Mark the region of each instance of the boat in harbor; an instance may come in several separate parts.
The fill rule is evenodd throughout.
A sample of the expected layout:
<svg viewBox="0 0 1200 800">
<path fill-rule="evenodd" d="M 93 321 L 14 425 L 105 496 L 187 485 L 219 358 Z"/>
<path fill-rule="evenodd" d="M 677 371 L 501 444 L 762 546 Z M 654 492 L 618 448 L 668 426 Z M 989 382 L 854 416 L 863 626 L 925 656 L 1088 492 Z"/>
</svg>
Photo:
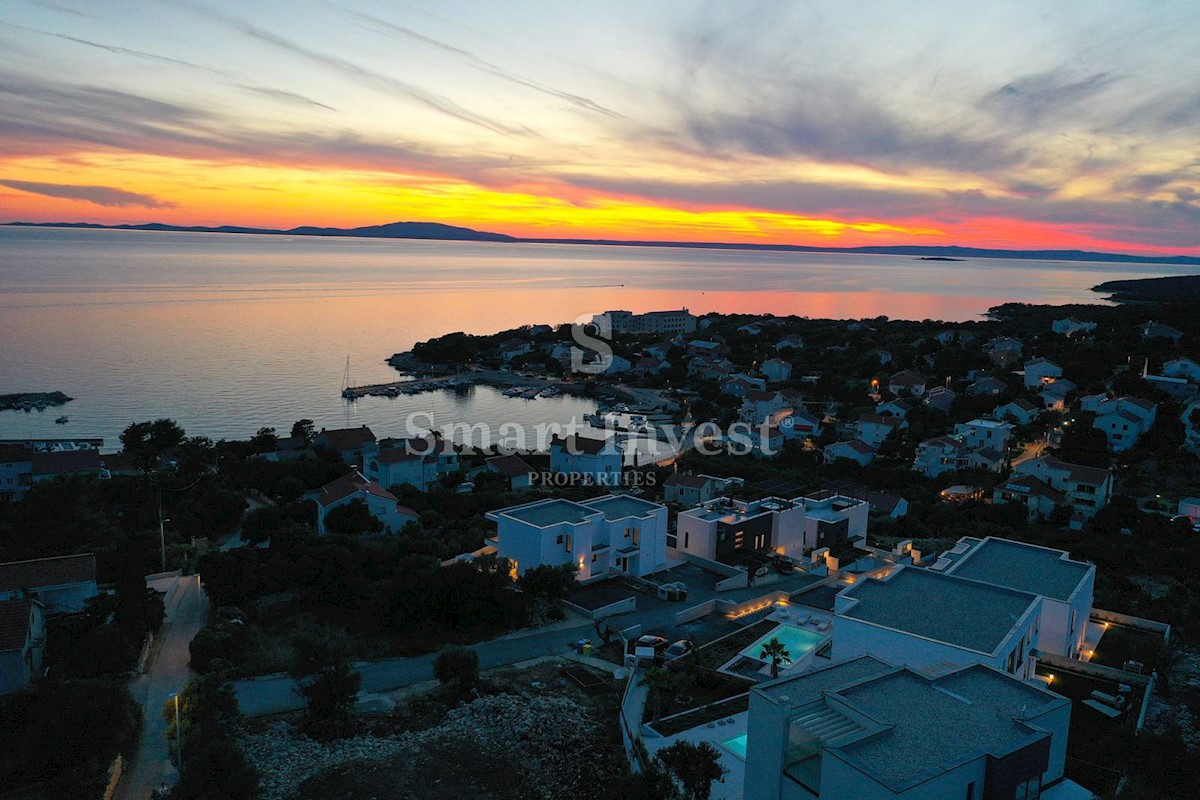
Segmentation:
<svg viewBox="0 0 1200 800">
<path fill-rule="evenodd" d="M 69 423 L 69 418 L 66 416 L 61 416 L 55 419 L 55 423 L 60 425 Z"/>
</svg>

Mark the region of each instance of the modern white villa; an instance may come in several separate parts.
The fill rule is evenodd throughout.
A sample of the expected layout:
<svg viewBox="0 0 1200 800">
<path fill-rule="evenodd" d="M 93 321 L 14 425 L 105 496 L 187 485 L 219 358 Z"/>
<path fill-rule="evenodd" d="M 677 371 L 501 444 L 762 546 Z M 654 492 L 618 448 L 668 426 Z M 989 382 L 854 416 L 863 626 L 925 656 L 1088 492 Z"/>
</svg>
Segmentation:
<svg viewBox="0 0 1200 800">
<path fill-rule="evenodd" d="M 747 800 L 975 800 L 1042 797 L 1042 790 L 1063 779 L 1072 702 L 1046 689 L 980 664 L 963 666 L 935 677 L 903 667 L 894 667 L 872 656 L 860 656 L 805 673 L 758 685 L 751 690 L 747 725 L 743 797 Z"/>
<path fill-rule="evenodd" d="M 626 495 L 608 495 L 579 502 L 553 498 L 488 512 L 486 518 L 497 523 L 497 532 L 493 543 L 499 556 L 514 561 L 518 576 L 531 568 L 542 565 L 558 566 L 574 563 L 578 566 L 577 581 L 587 581 L 603 578 L 614 572 L 622 572 L 641 577 L 667 567 L 667 540 L 668 514 L 665 506 Z"/>
<path fill-rule="evenodd" d="M 1002 453 L 1006 451 L 1009 439 L 1013 433 L 1014 427 L 1010 422 L 981 418 L 977 418 L 965 423 L 959 423 L 955 425 L 954 434 L 962 438 L 969 447 L 976 448 L 989 448 Z"/>
<path fill-rule="evenodd" d="M 1094 564 L 1072 560 L 1068 552 L 1004 539 L 964 537 L 930 568 L 954 576 L 1040 596 L 1042 602 L 1037 631 L 1037 648 L 1042 652 L 1077 659 L 1083 651 L 1087 625 L 1092 613 L 1095 576 Z"/>
<path fill-rule="evenodd" d="M 1061 366 L 1044 358 L 1034 358 L 1025 363 L 1023 377 L 1024 384 L 1027 389 L 1037 388 L 1054 382 L 1063 377 L 1063 370 Z"/>
<path fill-rule="evenodd" d="M 844 589 L 836 598 L 832 656 L 839 661 L 866 655 L 884 655 L 893 662 L 932 672 L 973 664 L 982 664 L 1028 680 L 1034 673 L 1033 653 L 1038 645 L 1042 599 L 1034 594 L 916 567 L 900 566 L 882 578 L 865 578 Z"/>
<path fill-rule="evenodd" d="M 814 549 L 826 547 L 835 552 L 865 542 L 870 505 L 866 501 L 830 492 L 819 492 L 812 495 L 789 500 L 773 497 L 749 502 L 720 498 L 678 513 L 675 537 L 667 545 L 681 555 L 688 554 L 705 559 L 724 562 L 746 552 L 773 553 L 799 559 L 809 555 Z"/>
<path fill-rule="evenodd" d="M 1115 452 L 1121 452 L 1132 448 L 1140 436 L 1150 430 L 1156 420 L 1157 404 L 1141 398 L 1131 397 L 1122 397 L 1114 399 L 1100 401 L 1083 410 L 1094 410 L 1095 416 L 1093 426 L 1105 434 L 1109 449 Z"/>
</svg>

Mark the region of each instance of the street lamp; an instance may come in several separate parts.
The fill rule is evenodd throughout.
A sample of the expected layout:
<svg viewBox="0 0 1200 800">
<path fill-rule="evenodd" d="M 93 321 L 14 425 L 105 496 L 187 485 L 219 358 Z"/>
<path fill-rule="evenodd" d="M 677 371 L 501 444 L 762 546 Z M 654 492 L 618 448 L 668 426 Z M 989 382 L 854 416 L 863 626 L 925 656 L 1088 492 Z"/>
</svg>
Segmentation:
<svg viewBox="0 0 1200 800">
<path fill-rule="evenodd" d="M 174 700 L 175 728 L 175 734 L 178 766 L 182 772 L 183 752 L 183 736 L 180 721 L 180 697 L 178 693 L 174 693 L 172 696 Z"/>
</svg>

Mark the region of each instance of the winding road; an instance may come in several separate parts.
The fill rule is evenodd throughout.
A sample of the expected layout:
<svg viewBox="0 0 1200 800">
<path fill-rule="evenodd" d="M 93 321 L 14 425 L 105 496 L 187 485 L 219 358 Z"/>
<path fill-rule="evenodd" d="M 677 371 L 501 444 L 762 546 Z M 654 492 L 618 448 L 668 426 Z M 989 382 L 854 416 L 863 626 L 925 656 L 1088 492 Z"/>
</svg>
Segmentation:
<svg viewBox="0 0 1200 800">
<path fill-rule="evenodd" d="M 189 665 L 189 643 L 207 621 L 208 600 L 196 575 L 153 580 L 149 585 L 157 590 L 166 592 L 166 618 L 150 653 L 147 671 L 130 685 L 130 691 L 142 707 L 143 723 L 137 751 L 122 778 L 116 794 L 116 800 L 147 800 L 163 782 L 170 786 L 177 782 L 178 772 L 170 760 L 165 734 L 167 726 L 162 717 L 162 709 L 171 695 L 181 691 L 192 674 Z"/>
</svg>

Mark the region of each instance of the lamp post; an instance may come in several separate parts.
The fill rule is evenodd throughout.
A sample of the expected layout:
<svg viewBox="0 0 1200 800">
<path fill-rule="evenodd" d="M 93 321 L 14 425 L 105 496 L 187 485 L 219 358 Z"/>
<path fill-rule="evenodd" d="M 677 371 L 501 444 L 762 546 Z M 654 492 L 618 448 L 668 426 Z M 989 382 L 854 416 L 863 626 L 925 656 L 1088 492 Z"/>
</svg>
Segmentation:
<svg viewBox="0 0 1200 800">
<path fill-rule="evenodd" d="M 180 714 L 179 693 L 173 694 L 175 719 L 175 733 L 178 767 L 182 772 L 183 752 L 183 735 L 180 720 Z"/>
<path fill-rule="evenodd" d="M 165 535 L 164 520 L 162 512 L 161 493 L 161 487 L 157 487 L 157 510 L 160 533 L 160 549 L 161 571 L 166 573 L 165 544 Z"/>
</svg>

